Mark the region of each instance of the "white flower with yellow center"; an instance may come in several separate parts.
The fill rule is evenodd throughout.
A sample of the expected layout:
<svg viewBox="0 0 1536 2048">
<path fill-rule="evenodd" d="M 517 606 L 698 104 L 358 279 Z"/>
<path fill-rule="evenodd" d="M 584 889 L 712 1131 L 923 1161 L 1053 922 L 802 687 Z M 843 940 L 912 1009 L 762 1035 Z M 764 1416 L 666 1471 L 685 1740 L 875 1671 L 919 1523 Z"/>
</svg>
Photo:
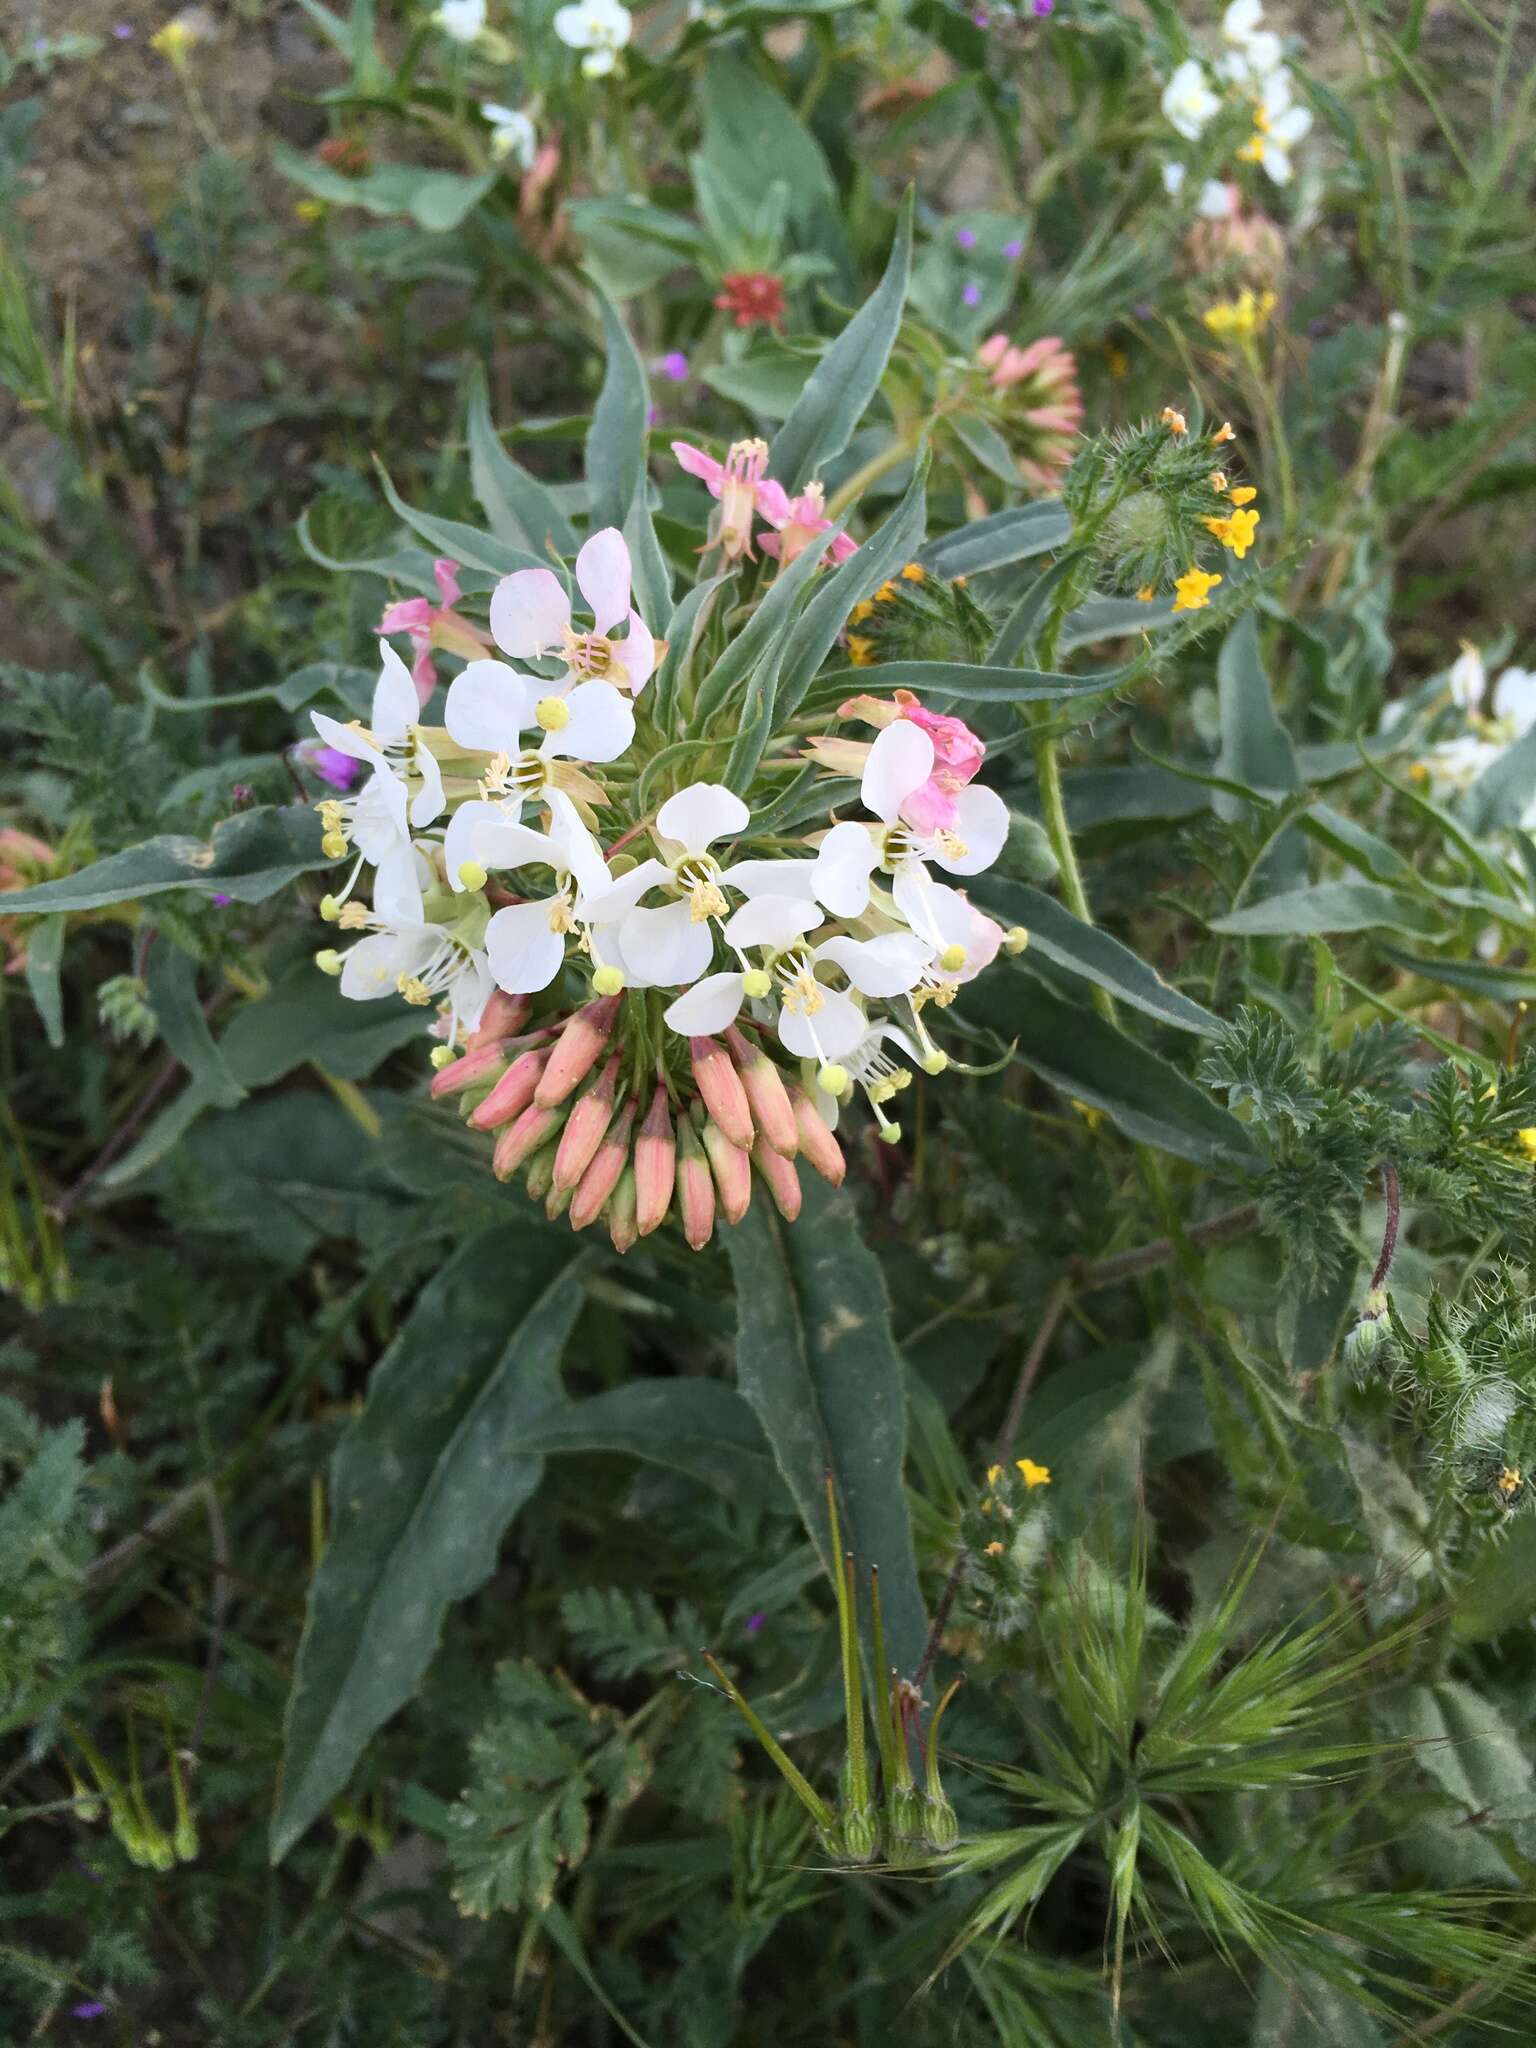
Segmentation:
<svg viewBox="0 0 1536 2048">
<path fill-rule="evenodd" d="M 328 798 L 317 806 L 325 831 L 322 848 L 331 858 L 341 858 L 350 842 L 371 864 L 380 865 L 409 843 L 409 828 L 428 825 L 443 811 L 443 788 L 436 759 L 421 737 L 418 696 L 408 668 L 387 642 L 380 640 L 381 669 L 372 700 L 369 726 L 343 723 L 320 712 L 311 713 L 313 726 L 325 745 L 372 768 L 372 774 L 357 796 Z M 407 788 L 413 775 L 421 784 L 413 797 Z"/>
<path fill-rule="evenodd" d="M 1178 66 L 1168 80 L 1161 98 L 1162 111 L 1178 134 L 1190 141 L 1197 140 L 1222 107 L 1221 98 L 1212 88 L 1202 65 L 1197 59 L 1191 58 Z"/>
<path fill-rule="evenodd" d="M 544 802 L 558 780 L 561 761 L 601 764 L 619 758 L 633 740 L 635 720 L 631 701 L 609 682 L 581 682 L 563 695 L 550 694 L 548 685 L 491 658 L 470 662 L 450 686 L 443 716 L 448 735 L 461 747 L 490 755 L 483 784 L 485 795 L 499 801 L 514 820 L 524 802 Z M 525 745 L 525 736 L 540 735 L 537 746 Z"/>
<path fill-rule="evenodd" d="M 516 661 L 555 655 L 565 662 L 565 675 L 544 686 L 546 693 L 561 694 L 582 681 L 601 680 L 638 695 L 655 667 L 655 644 L 650 632 L 631 605 L 632 565 L 623 536 L 611 526 L 591 535 L 575 558 L 575 580 L 593 615 L 592 628 L 576 631 L 570 598 L 559 576 L 543 568 L 515 572 L 500 581 L 489 603 L 489 624 L 496 644 Z M 614 628 L 627 623 L 625 638 L 614 639 Z"/>
<path fill-rule="evenodd" d="M 537 131 L 533 120 L 526 112 L 497 103 L 481 102 L 480 112 L 490 126 L 489 149 L 493 160 L 501 162 L 510 160 L 525 172 L 532 167 L 537 150 Z"/>
<path fill-rule="evenodd" d="M 555 13 L 553 24 L 557 37 L 569 47 L 583 51 L 582 71 L 589 79 L 612 73 L 618 53 L 630 40 L 633 25 L 630 10 L 616 0 L 574 0 L 574 4 L 563 6 Z"/>
<path fill-rule="evenodd" d="M 448 1004 L 450 1044 L 476 1028 L 494 983 L 481 941 L 485 922 L 483 901 L 450 924 L 429 920 L 422 889 L 419 856 L 404 857 L 393 856 L 378 870 L 372 911 L 351 903 L 339 913 L 342 929 L 365 929 L 368 934 L 342 954 L 327 950 L 316 957 L 323 970 L 339 976 L 341 994 L 353 1000 L 374 1000 L 397 994 L 415 1006 Z"/>
<path fill-rule="evenodd" d="M 660 807 L 653 832 L 665 858 L 650 858 L 614 881 L 590 906 L 595 920 L 616 924 L 616 946 L 628 986 L 674 987 L 690 984 L 708 969 L 714 954 L 714 929 L 729 916 L 730 904 L 723 885 L 729 878 L 711 849 L 721 841 L 741 835 L 749 821 L 748 806 L 724 785 L 700 782 L 677 792 Z M 647 906 L 641 899 L 654 890 L 672 898 L 660 906 Z"/>
<path fill-rule="evenodd" d="M 449 863 L 465 846 L 470 850 L 451 872 L 466 886 L 481 886 L 489 873 L 535 866 L 549 869 L 553 882 L 549 894 L 498 909 L 489 919 L 485 939 L 486 954 L 497 985 L 510 994 L 534 994 L 550 985 L 564 965 L 567 937 L 575 934 L 578 950 L 591 958 L 599 976 L 605 964 L 586 915 L 585 898 L 605 889 L 609 876 L 602 853 L 567 799 L 559 791 L 550 792 L 549 830 L 541 833 L 508 818 L 493 804 L 466 804 L 456 816 L 444 849 Z"/>
</svg>

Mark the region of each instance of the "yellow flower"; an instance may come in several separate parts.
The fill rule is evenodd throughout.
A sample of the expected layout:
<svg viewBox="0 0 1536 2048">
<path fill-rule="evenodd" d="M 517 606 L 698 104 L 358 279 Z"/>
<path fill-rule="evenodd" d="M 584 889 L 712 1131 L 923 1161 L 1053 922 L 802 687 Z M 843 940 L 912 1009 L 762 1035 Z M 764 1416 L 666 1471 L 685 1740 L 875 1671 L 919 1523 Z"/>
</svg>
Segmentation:
<svg viewBox="0 0 1536 2048">
<path fill-rule="evenodd" d="M 850 614 L 849 623 L 855 625 L 861 624 L 873 614 L 875 607 L 871 600 L 866 599 L 859 602 L 855 606 Z"/>
<path fill-rule="evenodd" d="M 865 637 L 850 635 L 847 642 L 850 661 L 853 666 L 866 666 L 875 665 L 875 645 L 873 641 Z"/>
<path fill-rule="evenodd" d="M 1244 486 L 1233 487 L 1230 493 L 1230 501 L 1234 507 L 1242 507 L 1252 503 L 1257 496 L 1257 491 L 1254 487 Z"/>
<path fill-rule="evenodd" d="M 1253 542 L 1255 530 L 1260 518 L 1259 512 L 1239 509 L 1226 518 L 1208 518 L 1204 523 L 1223 546 L 1231 550 L 1239 561 L 1243 559 Z"/>
<path fill-rule="evenodd" d="M 987 1469 L 986 1477 L 989 1484 L 995 1485 L 1002 1475 L 1002 1466 L 998 1464 L 992 1464 Z"/>
<path fill-rule="evenodd" d="M 323 219 L 325 212 L 324 202 L 311 198 L 298 201 L 295 205 L 294 212 L 299 219 L 307 223 L 313 223 Z"/>
<path fill-rule="evenodd" d="M 873 603 L 887 603 L 892 601 L 896 595 L 895 585 L 892 581 L 888 580 L 881 584 L 874 594 Z"/>
<path fill-rule="evenodd" d="M 913 583 L 922 584 L 926 579 L 926 572 L 921 564 L 913 561 L 904 566 L 900 573 L 902 579 Z"/>
<path fill-rule="evenodd" d="M 1505 1467 L 1500 1473 L 1495 1482 L 1497 1490 L 1507 1496 L 1513 1495 L 1519 1488 L 1522 1478 L 1521 1469 Z"/>
<path fill-rule="evenodd" d="M 196 38 L 190 27 L 178 17 L 165 24 L 150 39 L 151 47 L 175 66 L 183 63 Z"/>
<path fill-rule="evenodd" d="M 1143 586 L 1136 591 L 1135 596 L 1137 601 L 1147 603 L 1154 601 L 1156 594 L 1155 587 L 1149 584 Z"/>
<path fill-rule="evenodd" d="M 1235 432 L 1229 422 L 1224 422 L 1221 428 L 1211 436 L 1212 445 L 1218 445 L 1235 440 Z"/>
<path fill-rule="evenodd" d="M 1184 415 L 1173 407 L 1169 406 L 1163 409 L 1160 415 L 1160 422 L 1168 427 L 1175 436 L 1187 435 L 1187 423 Z"/>
<path fill-rule="evenodd" d="M 1042 1485 L 1048 1485 L 1052 1482 L 1050 1468 L 1035 1463 L 1026 1457 L 1016 1461 L 1016 1467 L 1030 1490 Z"/>
<path fill-rule="evenodd" d="M 1184 575 L 1176 579 L 1174 587 L 1176 600 L 1172 610 L 1176 613 L 1204 608 L 1209 605 L 1209 593 L 1224 580 L 1219 574 L 1211 574 L 1192 566 Z"/>
<path fill-rule="evenodd" d="M 1002 1556 L 1005 1547 L 1001 1541 L 994 1541 L 985 1546 L 985 1554 L 991 1557 Z"/>
<path fill-rule="evenodd" d="M 1244 287 L 1236 300 L 1218 301 L 1203 313 L 1202 320 L 1212 335 L 1218 338 L 1249 339 L 1265 325 L 1277 302 L 1273 290 L 1256 297 L 1251 288 Z"/>
<path fill-rule="evenodd" d="M 1536 1127 L 1529 1127 L 1518 1130 L 1516 1134 L 1517 1143 L 1529 1158 L 1536 1162 Z"/>
</svg>

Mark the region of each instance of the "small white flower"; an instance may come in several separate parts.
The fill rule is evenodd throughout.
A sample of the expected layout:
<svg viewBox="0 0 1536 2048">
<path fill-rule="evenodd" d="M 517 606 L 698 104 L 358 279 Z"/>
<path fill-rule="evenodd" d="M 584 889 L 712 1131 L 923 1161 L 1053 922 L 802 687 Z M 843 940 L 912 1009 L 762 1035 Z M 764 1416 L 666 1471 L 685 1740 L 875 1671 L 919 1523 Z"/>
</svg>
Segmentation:
<svg viewBox="0 0 1536 2048">
<path fill-rule="evenodd" d="M 566 661 L 566 676 L 545 688 L 560 692 L 581 679 L 605 680 L 638 695 L 655 667 L 655 643 L 647 627 L 630 605 L 632 572 L 628 546 L 616 527 L 595 532 L 583 545 L 575 561 L 575 580 L 595 618 L 592 631 L 575 631 L 571 603 L 563 582 L 552 571 L 540 568 L 515 572 L 500 581 L 490 601 L 489 622 L 496 644 L 515 659 L 534 659 L 556 652 Z M 621 641 L 611 638 L 614 628 L 627 621 L 627 633 Z"/>
<path fill-rule="evenodd" d="M 467 828 L 462 843 L 472 848 L 466 859 L 486 870 L 541 866 L 551 869 L 555 885 L 549 895 L 504 907 L 493 914 L 486 929 L 485 948 L 496 984 L 510 994 L 535 994 L 549 985 L 564 966 L 566 936 L 574 932 L 599 971 L 606 964 L 594 941 L 584 911 L 585 899 L 604 890 L 610 877 L 601 852 L 566 798 L 551 791 L 549 832 L 536 832 L 503 816 L 495 805 L 465 805 L 479 814 Z"/>
<path fill-rule="evenodd" d="M 1224 41 L 1239 45 L 1247 44 L 1259 33 L 1263 12 L 1262 0 L 1232 0 L 1223 17 L 1221 31 Z"/>
<path fill-rule="evenodd" d="M 1196 141 L 1221 108 L 1221 99 L 1212 89 L 1203 67 L 1197 59 L 1192 58 L 1179 65 L 1167 82 L 1161 101 L 1163 113 L 1177 132 L 1187 140 Z"/>
<path fill-rule="evenodd" d="M 513 818 L 522 802 L 544 802 L 558 779 L 556 762 L 606 763 L 622 756 L 633 739 L 635 723 L 631 700 L 607 681 L 581 682 L 563 695 L 550 694 L 549 685 L 490 658 L 469 662 L 449 688 L 444 715 L 446 731 L 460 746 L 493 756 L 486 778 L 487 793 L 503 802 Z M 524 735 L 542 733 L 537 750 L 524 746 Z"/>
<path fill-rule="evenodd" d="M 1291 77 L 1285 69 L 1277 69 L 1264 78 L 1255 116 L 1254 156 L 1273 183 L 1286 184 L 1292 176 L 1291 153 L 1312 127 L 1313 117 L 1309 108 L 1293 103 Z"/>
<path fill-rule="evenodd" d="M 1203 185 L 1196 210 L 1201 219 L 1226 219 L 1237 211 L 1239 196 L 1235 188 L 1223 180 L 1213 179 Z"/>
<path fill-rule="evenodd" d="M 474 42 L 486 25 L 487 0 L 443 0 L 432 17 L 439 28 L 454 41 L 467 45 Z"/>
<path fill-rule="evenodd" d="M 357 920 L 374 928 L 340 958 L 340 993 L 353 1000 L 374 1000 L 398 993 L 412 1004 L 424 1006 L 446 999 L 451 1011 L 450 1042 L 476 1028 L 493 985 L 485 952 L 473 935 L 473 919 L 462 930 L 426 921 L 415 859 L 387 861 L 376 878 L 374 908 Z"/>
<path fill-rule="evenodd" d="M 1536 724 L 1536 672 L 1512 665 L 1501 673 L 1494 687 L 1491 706 L 1494 720 L 1512 732 L 1514 737 L 1521 737 Z"/>
<path fill-rule="evenodd" d="M 1161 176 L 1165 192 L 1170 196 L 1178 196 L 1182 191 L 1187 175 L 1187 168 L 1182 162 L 1170 161 L 1162 166 Z"/>
<path fill-rule="evenodd" d="M 445 803 L 437 760 L 420 736 L 418 695 L 409 671 L 387 642 L 380 640 L 381 669 L 371 705 L 371 727 L 343 723 L 323 713 L 311 713 L 313 726 L 326 745 L 371 767 L 373 772 L 357 796 L 329 798 L 318 807 L 327 832 L 355 844 L 360 854 L 377 867 L 409 844 L 409 826 L 424 827 L 440 815 Z M 408 796 L 407 782 L 414 773 L 422 784 L 413 798 Z"/>
<path fill-rule="evenodd" d="M 571 48 L 586 52 L 582 64 L 583 75 L 594 78 L 606 75 L 613 70 L 618 52 L 628 44 L 632 30 L 632 17 L 629 9 L 617 0 L 573 0 L 573 4 L 561 7 L 553 17 L 556 36 Z"/>
<path fill-rule="evenodd" d="M 617 880 L 588 907 L 596 921 L 616 924 L 615 944 L 628 986 L 676 987 L 691 984 L 708 969 L 714 954 L 713 927 L 724 923 L 730 908 L 721 883 L 726 879 L 711 849 L 721 840 L 741 835 L 749 821 L 749 810 L 740 797 L 720 784 L 698 783 L 677 792 L 660 807 L 654 830 L 668 857 L 648 859 Z M 653 889 L 665 889 L 674 899 L 658 907 L 645 906 L 640 900 Z"/>
<path fill-rule="evenodd" d="M 1241 85 L 1258 86 L 1281 72 L 1284 64 L 1283 45 L 1280 36 L 1264 30 L 1222 57 L 1216 67 L 1219 76 L 1229 82 Z"/>
<path fill-rule="evenodd" d="M 1447 672 L 1447 680 L 1453 704 L 1464 710 L 1475 710 L 1480 706 L 1486 691 L 1487 680 L 1485 667 L 1479 649 L 1471 643 L 1463 643 L 1462 650 Z"/>
<path fill-rule="evenodd" d="M 531 117 L 524 111 L 507 107 L 498 103 L 481 102 L 480 112 L 491 128 L 489 147 L 492 158 L 497 161 L 513 160 L 524 172 L 532 167 L 537 148 L 537 130 Z"/>
</svg>

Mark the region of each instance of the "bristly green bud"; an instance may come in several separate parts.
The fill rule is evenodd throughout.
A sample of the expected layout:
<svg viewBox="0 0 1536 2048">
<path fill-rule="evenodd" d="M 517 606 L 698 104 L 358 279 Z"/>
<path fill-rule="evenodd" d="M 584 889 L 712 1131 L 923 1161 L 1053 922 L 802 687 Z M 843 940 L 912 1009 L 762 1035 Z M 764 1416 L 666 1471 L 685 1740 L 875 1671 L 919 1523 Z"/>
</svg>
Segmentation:
<svg viewBox="0 0 1536 2048">
<path fill-rule="evenodd" d="M 847 625 L 849 653 L 855 667 L 896 660 L 937 660 L 976 663 L 983 662 L 995 632 L 990 618 L 969 592 L 965 577 L 948 580 L 911 562 L 854 608 Z"/>
<path fill-rule="evenodd" d="M 1389 1302 L 1384 1289 L 1374 1287 L 1367 1295 L 1362 1307 L 1361 1316 L 1344 1341 L 1343 1358 L 1346 1365 L 1358 1371 L 1370 1364 L 1389 1332 L 1388 1314 Z"/>
<path fill-rule="evenodd" d="M 126 974 L 110 978 L 99 985 L 96 996 L 98 1018 L 111 1037 L 120 1044 L 132 1039 L 145 1046 L 152 1044 L 159 1032 L 158 1020 L 148 1001 L 147 983 L 141 978 Z"/>
<path fill-rule="evenodd" d="M 1194 417 L 1188 425 L 1169 407 L 1162 418 L 1099 435 L 1080 454 L 1064 484 L 1062 497 L 1072 519 L 1076 544 L 1093 549 L 1101 582 L 1125 595 L 1169 595 L 1177 579 L 1219 551 L 1209 522 L 1225 520 L 1235 508 L 1227 492 L 1226 450 L 1216 445 Z"/>
<path fill-rule="evenodd" d="M 927 1854 L 925 1796 L 912 1781 L 909 1774 L 906 1783 L 895 1788 L 888 1793 L 885 1803 L 888 1860 L 896 1866 L 923 1860 Z"/>
</svg>

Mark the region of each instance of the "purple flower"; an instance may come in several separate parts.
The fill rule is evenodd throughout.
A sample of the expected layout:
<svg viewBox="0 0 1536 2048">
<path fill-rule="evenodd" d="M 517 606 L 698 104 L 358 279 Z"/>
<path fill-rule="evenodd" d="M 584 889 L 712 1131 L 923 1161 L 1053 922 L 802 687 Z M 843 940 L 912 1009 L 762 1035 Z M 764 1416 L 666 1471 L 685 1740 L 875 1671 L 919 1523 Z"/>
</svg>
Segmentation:
<svg viewBox="0 0 1536 2048">
<path fill-rule="evenodd" d="M 653 403 L 647 406 L 645 420 L 647 427 L 655 426 L 660 416 L 658 407 Z"/>
<path fill-rule="evenodd" d="M 983 11 L 978 10 L 972 14 L 971 18 L 974 25 L 981 29 L 987 29 L 990 25 L 990 17 Z"/>
<path fill-rule="evenodd" d="M 962 291 L 962 300 L 967 307 L 973 308 L 979 304 L 982 296 L 981 284 L 973 280 L 966 283 Z"/>
<path fill-rule="evenodd" d="M 1054 0 L 1033 0 L 1032 12 L 1038 18 L 1050 17 L 1054 10 Z"/>
<path fill-rule="evenodd" d="M 293 751 L 303 765 L 329 786 L 343 792 L 350 789 L 362 770 L 363 762 L 312 739 L 298 742 Z"/>
<path fill-rule="evenodd" d="M 955 240 L 959 248 L 964 251 L 970 251 L 976 247 L 977 237 L 974 231 L 965 227 L 955 229 Z"/>
<path fill-rule="evenodd" d="M 71 2011 L 71 2016 L 77 2019 L 86 2020 L 99 2018 L 107 2013 L 108 2008 L 104 2002 L 92 2000 L 77 2004 Z"/>
<path fill-rule="evenodd" d="M 675 383 L 685 383 L 690 375 L 687 355 L 678 349 L 665 354 L 656 360 L 652 366 L 658 373 Z"/>
<path fill-rule="evenodd" d="M 766 1613 L 762 1610 L 757 1610 L 747 1618 L 743 1626 L 745 1634 L 755 1635 L 762 1629 L 766 1620 Z"/>
<path fill-rule="evenodd" d="M 215 907 L 223 908 L 228 906 L 233 900 L 231 895 L 222 892 L 218 892 L 213 895 L 212 901 Z"/>
<path fill-rule="evenodd" d="M 131 39 L 135 32 L 133 25 L 127 22 L 118 22 L 112 30 L 113 37 L 121 41 Z"/>
<path fill-rule="evenodd" d="M 1023 243 L 1021 239 L 1014 239 L 1004 245 L 1003 252 L 1004 256 L 1010 260 L 1018 260 L 1023 252 Z"/>
</svg>

